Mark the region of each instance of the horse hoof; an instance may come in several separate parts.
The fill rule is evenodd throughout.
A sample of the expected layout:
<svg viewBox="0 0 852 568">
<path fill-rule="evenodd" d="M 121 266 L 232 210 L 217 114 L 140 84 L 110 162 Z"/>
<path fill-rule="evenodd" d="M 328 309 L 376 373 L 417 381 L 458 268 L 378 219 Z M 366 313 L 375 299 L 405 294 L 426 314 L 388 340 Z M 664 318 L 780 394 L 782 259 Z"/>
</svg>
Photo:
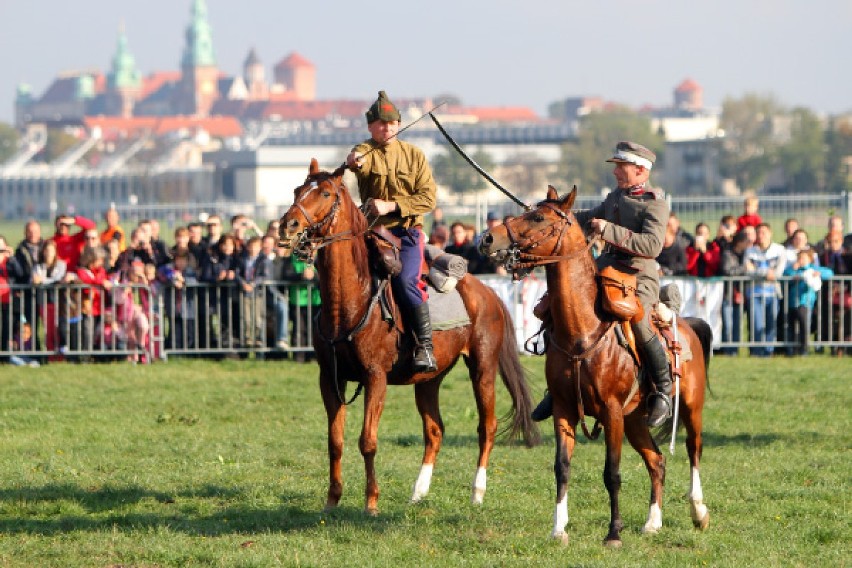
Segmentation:
<svg viewBox="0 0 852 568">
<path fill-rule="evenodd" d="M 650 535 L 654 535 L 658 533 L 659 532 L 659 528 L 657 527 L 645 525 L 641 530 L 641 534 Z"/>
<path fill-rule="evenodd" d="M 707 529 L 709 525 L 710 519 L 710 515 L 708 510 L 701 519 L 697 520 L 693 520 L 694 527 L 702 531 Z"/>
<path fill-rule="evenodd" d="M 613 549 L 621 549 L 623 542 L 619 539 L 606 539 L 603 543 L 606 548 Z"/>
<path fill-rule="evenodd" d="M 377 508 L 373 507 L 368 507 L 364 509 L 367 516 L 374 517 L 374 518 L 379 516 L 379 511 Z"/>
<path fill-rule="evenodd" d="M 551 537 L 561 545 L 566 546 L 569 542 L 569 535 L 565 532 L 561 532 L 557 533 L 551 533 Z"/>
<path fill-rule="evenodd" d="M 474 489 L 471 499 L 471 503 L 474 505 L 482 505 L 484 500 L 485 490 L 483 489 Z"/>
<path fill-rule="evenodd" d="M 329 513 L 333 511 L 337 508 L 337 504 L 326 504 L 322 511 L 324 513 Z"/>
</svg>

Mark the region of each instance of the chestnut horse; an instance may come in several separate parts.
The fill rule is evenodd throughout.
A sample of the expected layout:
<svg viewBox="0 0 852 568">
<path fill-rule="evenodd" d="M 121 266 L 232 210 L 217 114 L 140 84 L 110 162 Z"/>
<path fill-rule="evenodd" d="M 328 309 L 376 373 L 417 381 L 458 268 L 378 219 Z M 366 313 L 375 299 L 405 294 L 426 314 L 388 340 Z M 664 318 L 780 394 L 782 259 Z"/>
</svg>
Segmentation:
<svg viewBox="0 0 852 568">
<path fill-rule="evenodd" d="M 611 517 L 605 545 L 620 547 L 620 532 L 623 526 L 618 503 L 622 441 L 624 435 L 644 461 L 651 480 L 650 508 L 643 532 L 654 533 L 661 529 L 665 460 L 646 424 L 643 388 L 638 388 L 637 365 L 629 352 L 618 343 L 612 318 L 602 313 L 598 300 L 597 269 L 584 234 L 571 210 L 576 196 L 576 189 L 560 200 L 551 186 L 546 199 L 529 212 L 506 221 L 483 236 L 481 250 L 514 270 L 539 265 L 546 265 L 547 286 L 553 323 L 546 355 L 545 369 L 548 388 L 553 397 L 553 421 L 556 440 L 555 476 L 556 480 L 556 503 L 552 537 L 567 543 L 565 527 L 568 520 L 567 487 L 578 422 L 582 422 L 584 412 L 598 420 L 605 432 L 606 456 L 603 478 L 610 498 Z M 701 319 L 678 320 L 679 342 L 691 349 L 692 359 L 683 363 L 679 395 L 675 401 L 687 433 L 686 445 L 691 467 L 691 484 L 689 495 L 693 524 L 702 529 L 709 523 L 709 512 L 704 504 L 699 473 L 699 461 L 702 449 L 701 429 L 707 366 L 712 333 L 708 324 Z"/>
<path fill-rule="evenodd" d="M 294 203 L 280 220 L 279 234 L 282 244 L 307 257 L 315 253 L 322 305 L 313 342 L 320 369 L 320 389 L 328 419 L 329 484 L 325 509 L 337 507 L 342 494 L 341 461 L 344 443 L 346 381 L 358 382 L 364 389 L 364 417 L 359 446 L 366 468 L 365 511 L 376 515 L 379 491 L 374 464 L 377 447 L 377 433 L 388 384 L 414 385 L 416 405 L 422 419 L 425 447 L 420 472 L 414 486 L 411 501 L 416 503 L 428 493 L 433 467 L 443 439 L 444 425 L 440 414 L 438 393 L 441 382 L 462 355 L 468 368 L 479 415 L 479 458 L 472 489 L 472 503 L 481 504 L 486 488 L 486 469 L 498 426 L 495 411 L 495 379 L 498 369 L 513 401 L 507 428 L 512 439 L 520 434 L 529 446 L 539 442 L 539 431 L 530 417 L 531 403 L 528 386 L 519 360 L 512 320 L 505 305 L 492 290 L 468 274 L 457 285 L 471 322 L 465 326 L 433 333 L 434 351 L 438 368 L 436 372 L 411 375 L 413 338 L 398 326 L 384 320 L 375 305 L 365 234 L 369 228 L 367 220 L 352 199 L 343 181 L 344 167 L 330 173 L 319 170 L 316 160 L 312 160 L 305 184 L 295 189 Z M 394 309 L 396 323 L 401 321 L 398 309 Z"/>
</svg>

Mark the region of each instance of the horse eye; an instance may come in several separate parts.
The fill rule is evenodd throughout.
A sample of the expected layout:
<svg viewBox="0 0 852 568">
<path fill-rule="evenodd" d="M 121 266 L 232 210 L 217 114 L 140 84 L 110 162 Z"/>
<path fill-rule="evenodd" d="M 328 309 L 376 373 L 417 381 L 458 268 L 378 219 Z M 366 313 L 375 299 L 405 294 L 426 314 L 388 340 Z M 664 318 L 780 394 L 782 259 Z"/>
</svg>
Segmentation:
<svg viewBox="0 0 852 568">
<path fill-rule="evenodd" d="M 326 198 L 330 197 L 331 193 L 327 191 L 323 191 L 322 194 L 322 196 Z"/>
<path fill-rule="evenodd" d="M 536 213 L 535 215 L 534 213 L 532 220 L 535 222 L 543 222 L 544 220 L 544 215 L 543 215 L 540 213 Z"/>
</svg>

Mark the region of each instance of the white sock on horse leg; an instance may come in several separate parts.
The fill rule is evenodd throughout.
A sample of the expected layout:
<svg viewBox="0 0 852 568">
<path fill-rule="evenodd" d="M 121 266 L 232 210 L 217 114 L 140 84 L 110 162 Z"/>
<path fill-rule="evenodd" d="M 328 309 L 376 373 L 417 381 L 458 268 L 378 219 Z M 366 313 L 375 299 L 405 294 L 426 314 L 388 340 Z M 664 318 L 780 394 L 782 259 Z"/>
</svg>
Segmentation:
<svg viewBox="0 0 852 568">
<path fill-rule="evenodd" d="M 482 467 L 478 467 L 476 473 L 472 488 L 473 490 L 471 501 L 474 504 L 482 504 L 486 490 L 487 478 L 486 468 Z"/>
<path fill-rule="evenodd" d="M 698 468 L 693 467 L 691 470 L 691 484 L 689 496 L 691 507 L 691 517 L 694 522 L 698 522 L 704 519 L 707 514 L 707 507 L 703 503 L 703 494 L 699 472 Z"/>
<path fill-rule="evenodd" d="M 551 535 L 554 538 L 562 539 L 565 534 L 565 527 L 569 521 L 567 505 L 567 491 L 562 499 L 556 504 L 553 517 L 554 521 L 554 526 Z"/>
<path fill-rule="evenodd" d="M 653 534 L 658 532 L 662 526 L 662 514 L 660 506 L 656 503 L 652 503 L 649 508 L 648 516 L 645 524 L 641 532 L 644 534 Z"/>
<path fill-rule="evenodd" d="M 414 503 L 418 502 L 429 493 L 434 464 L 422 464 L 418 477 L 415 483 L 410 502 Z"/>
</svg>

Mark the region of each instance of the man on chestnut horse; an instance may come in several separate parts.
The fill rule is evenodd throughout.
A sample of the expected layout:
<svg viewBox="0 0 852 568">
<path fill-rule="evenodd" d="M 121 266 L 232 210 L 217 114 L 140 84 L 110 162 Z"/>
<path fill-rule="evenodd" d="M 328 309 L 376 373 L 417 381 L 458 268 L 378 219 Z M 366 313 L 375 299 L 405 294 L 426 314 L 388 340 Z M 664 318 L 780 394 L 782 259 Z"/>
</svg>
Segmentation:
<svg viewBox="0 0 852 568">
<path fill-rule="evenodd" d="M 631 324 L 640 351 L 656 389 L 648 401 L 648 425 L 655 428 L 670 416 L 672 405 L 670 396 L 672 384 L 667 358 L 662 344 L 653 331 L 650 321 L 651 308 L 659 301 L 659 278 L 655 260 L 662 248 L 669 212 L 669 208 L 661 191 L 649 186 L 649 178 L 656 156 L 651 150 L 639 144 L 623 141 L 618 143 L 613 157 L 605 161 L 615 163 L 613 173 L 617 181 L 617 188 L 607 195 L 603 203 L 587 211 L 576 212 L 575 216 L 581 225 L 586 226 L 604 241 L 605 247 L 597 262 L 599 269 L 609 266 L 634 274 L 637 279 L 637 295 L 644 310 L 642 319 Z M 539 422 L 552 415 L 552 399 L 549 392 L 533 412 L 532 417 Z"/>
<path fill-rule="evenodd" d="M 413 360 L 413 371 L 417 373 L 437 371 L 437 367 L 433 352 L 432 331 L 425 284 L 421 277 L 425 240 L 422 228 L 424 215 L 431 212 L 436 206 L 436 186 L 428 163 L 421 149 L 397 138 L 400 125 L 400 112 L 381 90 L 378 98 L 365 113 L 371 138 L 355 146 L 345 160 L 358 179 L 359 193 L 368 218 L 388 228 L 390 232 L 401 240 L 400 258 L 403 272 L 392 279 L 392 287 L 409 327 L 415 335 L 416 344 Z"/>
</svg>

